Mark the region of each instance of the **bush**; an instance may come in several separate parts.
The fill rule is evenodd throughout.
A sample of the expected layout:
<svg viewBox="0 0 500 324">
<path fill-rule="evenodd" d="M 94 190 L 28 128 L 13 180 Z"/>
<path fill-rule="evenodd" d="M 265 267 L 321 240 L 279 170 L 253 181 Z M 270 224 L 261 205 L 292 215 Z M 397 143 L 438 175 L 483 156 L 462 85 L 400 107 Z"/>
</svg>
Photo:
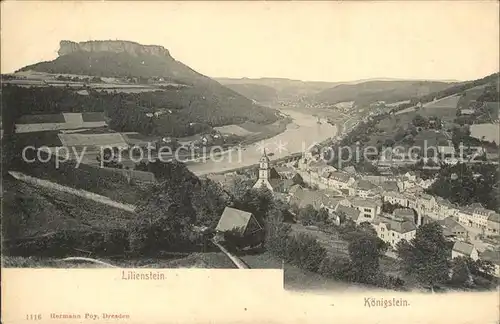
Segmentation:
<svg viewBox="0 0 500 324">
<path fill-rule="evenodd" d="M 285 260 L 305 270 L 317 272 L 321 263 L 326 255 L 326 249 L 321 246 L 315 238 L 310 235 L 303 233 L 299 233 L 298 235 L 290 237 L 288 241 L 288 247 L 286 252 Z"/>
<path fill-rule="evenodd" d="M 325 277 L 339 280 L 348 281 L 352 281 L 353 277 L 352 276 L 352 266 L 349 257 L 335 257 L 333 258 L 327 257 L 323 259 L 320 265 L 318 272 Z"/>
<path fill-rule="evenodd" d="M 372 282 L 368 282 L 378 287 L 389 289 L 392 289 L 399 290 L 403 289 L 405 285 L 405 281 L 401 278 L 389 275 L 380 272 L 373 276 L 372 278 Z"/>
<path fill-rule="evenodd" d="M 283 259 L 286 257 L 289 237 L 291 231 L 291 227 L 289 224 L 279 223 L 270 223 L 268 227 L 268 234 L 266 238 L 265 246 L 268 251 L 272 254 L 278 257 Z"/>
</svg>

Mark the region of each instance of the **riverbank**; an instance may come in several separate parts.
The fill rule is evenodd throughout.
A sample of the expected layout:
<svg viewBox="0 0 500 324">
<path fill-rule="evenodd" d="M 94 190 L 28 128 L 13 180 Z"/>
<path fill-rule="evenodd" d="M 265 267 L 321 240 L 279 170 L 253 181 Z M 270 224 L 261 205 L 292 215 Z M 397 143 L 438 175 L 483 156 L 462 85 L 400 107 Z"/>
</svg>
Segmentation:
<svg viewBox="0 0 500 324">
<path fill-rule="evenodd" d="M 288 157 L 294 154 L 300 153 L 321 142 L 334 138 L 337 134 L 337 126 L 326 123 L 318 123 L 317 118 L 311 115 L 291 110 L 284 109 L 283 113 L 289 117 L 291 122 L 286 124 L 286 130 L 273 137 L 254 143 L 243 146 L 241 150 L 235 150 L 216 159 L 211 159 L 204 162 L 196 163 L 189 163 L 188 168 L 197 175 L 202 175 L 210 173 L 230 172 L 235 169 L 252 166 L 257 163 L 262 155 L 264 149 L 265 149 L 271 161 Z"/>
</svg>

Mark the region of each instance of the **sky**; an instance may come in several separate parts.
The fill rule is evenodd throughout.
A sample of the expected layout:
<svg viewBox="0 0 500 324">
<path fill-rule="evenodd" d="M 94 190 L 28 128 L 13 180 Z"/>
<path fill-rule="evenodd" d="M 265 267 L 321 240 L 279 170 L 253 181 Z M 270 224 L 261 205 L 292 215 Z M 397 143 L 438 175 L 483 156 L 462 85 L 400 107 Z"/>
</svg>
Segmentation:
<svg viewBox="0 0 500 324">
<path fill-rule="evenodd" d="M 27 65 L 56 58 L 60 40 L 78 41 L 115 39 L 128 40 L 150 45 L 161 45 L 168 49 L 173 57 L 203 74 L 213 77 L 278 77 L 315 81 L 343 81 L 376 78 L 388 78 L 466 80 L 483 77 L 499 70 L 499 4 L 495 1 L 412 1 L 366 2 L 362 1 L 310 2 L 157 2 L 41 1 L 1 1 L 1 73 L 8 73 Z"/>
</svg>

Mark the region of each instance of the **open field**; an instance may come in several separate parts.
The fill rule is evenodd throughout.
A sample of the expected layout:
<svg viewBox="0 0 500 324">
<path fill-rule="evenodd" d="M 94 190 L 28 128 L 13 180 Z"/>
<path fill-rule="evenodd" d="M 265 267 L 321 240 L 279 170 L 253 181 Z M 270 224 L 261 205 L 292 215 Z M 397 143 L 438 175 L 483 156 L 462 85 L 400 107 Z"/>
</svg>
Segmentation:
<svg viewBox="0 0 500 324">
<path fill-rule="evenodd" d="M 135 214 L 77 197 L 71 194 L 45 188 L 39 188 L 6 176 L 3 180 L 3 192 L 2 205 L 3 211 L 2 222 L 4 233 L 3 239 L 7 239 L 6 234 L 13 238 L 22 238 L 48 234 L 66 230 L 86 230 L 124 227 L 129 221 L 135 218 Z"/>
<path fill-rule="evenodd" d="M 479 139 L 483 139 L 483 135 L 485 140 L 491 142 L 495 141 L 496 144 L 500 143 L 500 125 L 497 123 L 492 123 L 490 124 L 474 124 L 470 126 L 471 136 Z"/>
<path fill-rule="evenodd" d="M 334 233 L 326 233 L 320 230 L 309 229 L 299 224 L 292 224 L 292 233 L 305 233 L 311 235 L 316 238 L 321 245 L 325 248 L 330 255 L 337 256 L 348 256 L 347 246 L 348 244 L 347 242 L 339 238 L 338 234 Z"/>
<path fill-rule="evenodd" d="M 293 265 L 288 264 L 284 264 L 273 256 L 266 252 L 262 254 L 248 255 L 241 256 L 239 257 L 253 269 L 284 269 L 284 289 L 305 291 L 312 290 L 347 291 L 359 291 L 369 289 L 378 289 L 374 287 L 366 285 L 343 282 L 327 278 L 318 274 L 303 270 Z"/>
<path fill-rule="evenodd" d="M 214 127 L 214 129 L 223 134 L 231 134 L 239 136 L 246 136 L 252 134 L 254 134 L 254 132 L 249 131 L 242 127 L 238 125 L 224 125 L 226 126 Z"/>
<path fill-rule="evenodd" d="M 221 252 L 210 252 L 206 253 L 193 253 L 181 258 L 179 256 L 156 258 L 133 258 L 129 259 L 120 257 L 119 260 L 112 258 L 99 258 L 100 261 L 122 268 L 199 268 L 234 269 L 236 268 L 226 255 Z M 14 267 L 39 268 L 43 267 L 56 268 L 107 268 L 103 265 L 88 262 L 64 261 L 60 259 L 50 258 L 26 257 L 18 257 L 4 256 L 2 259 L 2 267 Z"/>
<path fill-rule="evenodd" d="M 441 108 L 451 108 L 456 109 L 458 103 L 461 97 L 457 95 L 449 97 L 445 98 L 423 105 L 426 109 Z"/>
</svg>

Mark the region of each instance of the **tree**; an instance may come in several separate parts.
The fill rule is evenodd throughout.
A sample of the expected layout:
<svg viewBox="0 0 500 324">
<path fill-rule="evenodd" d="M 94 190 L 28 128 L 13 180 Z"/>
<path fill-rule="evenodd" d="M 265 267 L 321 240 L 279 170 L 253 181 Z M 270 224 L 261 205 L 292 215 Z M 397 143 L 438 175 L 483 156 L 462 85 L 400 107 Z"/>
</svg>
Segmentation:
<svg viewBox="0 0 500 324">
<path fill-rule="evenodd" d="M 318 224 L 324 224 L 328 221 L 329 217 L 329 213 L 328 212 L 325 208 L 321 208 L 316 214 L 316 217 L 315 222 Z"/>
<path fill-rule="evenodd" d="M 370 233 L 361 230 L 351 237 L 348 246 L 348 250 L 351 261 L 353 274 L 356 281 L 361 282 L 373 282 L 379 270 L 379 257 L 385 252 L 383 246 L 380 242 L 381 241 L 378 237 L 374 236 Z"/>
<path fill-rule="evenodd" d="M 423 117 L 421 115 L 417 114 L 412 121 L 413 125 L 416 127 L 426 127 L 427 125 L 427 120 Z"/>
<path fill-rule="evenodd" d="M 272 192 L 263 186 L 262 188 L 250 189 L 245 192 L 241 198 L 235 200 L 235 207 L 242 210 L 252 213 L 260 224 L 265 224 L 265 221 L 269 212 L 274 206 L 275 201 Z"/>
<path fill-rule="evenodd" d="M 291 228 L 289 224 L 287 224 L 272 220 L 267 223 L 267 235 L 265 241 L 265 246 L 266 250 L 277 257 L 282 259 L 286 258 L 288 252 L 287 252 L 289 236 L 291 232 Z"/>
<path fill-rule="evenodd" d="M 467 286 L 471 284 L 471 273 L 468 266 L 468 261 L 463 257 L 457 257 L 452 260 L 452 276 L 450 282 L 454 285 L 459 287 L 463 287 Z"/>
<path fill-rule="evenodd" d="M 305 233 L 300 233 L 289 238 L 287 250 L 286 261 L 290 262 L 303 269 L 314 272 L 317 272 L 321 263 L 326 255 L 326 249 L 320 245 L 314 237 Z"/>
<path fill-rule="evenodd" d="M 316 219 L 317 219 L 317 212 L 312 205 L 307 205 L 307 206 L 299 210 L 298 218 L 303 225 L 312 225 L 314 224 Z"/>
<path fill-rule="evenodd" d="M 448 277 L 450 265 L 448 261 L 449 249 L 447 242 L 443 235 L 442 228 L 438 223 L 434 223 L 424 224 L 417 229 L 416 236 L 409 243 L 405 240 L 400 241 L 396 247 L 398 256 L 401 260 L 406 273 L 414 275 L 420 283 L 432 286 L 448 281 Z"/>
<path fill-rule="evenodd" d="M 354 280 L 353 276 L 352 265 L 350 260 L 348 257 L 340 256 L 335 257 L 325 257 L 321 263 L 318 272 L 322 275 L 328 278 L 331 278 L 339 280 L 350 281 Z"/>
<path fill-rule="evenodd" d="M 233 182 L 231 186 L 230 187 L 230 191 L 236 200 L 240 200 L 243 199 L 244 195 L 251 189 L 254 181 L 250 179 L 242 177 L 237 177 Z"/>
</svg>

